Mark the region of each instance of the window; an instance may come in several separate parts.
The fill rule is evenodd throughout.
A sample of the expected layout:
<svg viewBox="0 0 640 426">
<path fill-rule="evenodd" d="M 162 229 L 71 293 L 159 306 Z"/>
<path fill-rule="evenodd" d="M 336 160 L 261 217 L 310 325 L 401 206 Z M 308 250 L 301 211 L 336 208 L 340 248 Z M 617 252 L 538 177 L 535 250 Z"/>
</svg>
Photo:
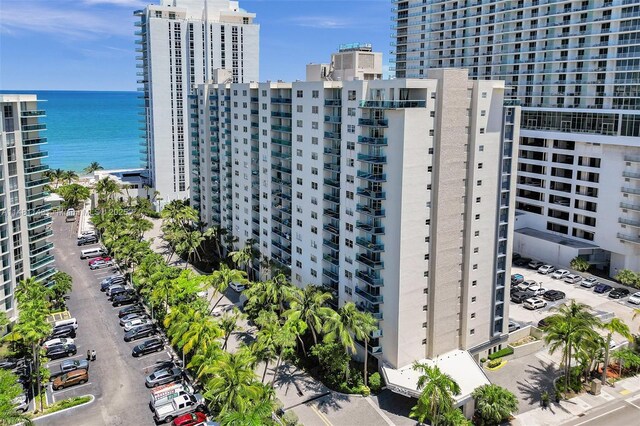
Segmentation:
<svg viewBox="0 0 640 426">
<path fill-rule="evenodd" d="M 319 91 L 317 90 L 313 90 L 312 93 L 312 98 L 319 98 Z"/>
<path fill-rule="evenodd" d="M 351 248 L 353 247 L 353 241 L 349 239 L 345 239 L 345 243 L 346 247 Z"/>
<path fill-rule="evenodd" d="M 350 133 L 355 133 L 355 125 L 347 125 L 347 132 Z"/>
<path fill-rule="evenodd" d="M 318 168 L 314 167 L 312 167 L 312 175 L 318 175 Z"/>
<path fill-rule="evenodd" d="M 476 296 L 474 296 L 471 298 L 471 302 L 474 303 L 476 302 Z"/>
<path fill-rule="evenodd" d="M 354 90 L 349 90 L 348 93 L 348 100 L 352 101 L 355 100 L 356 100 L 356 91 Z"/>
<path fill-rule="evenodd" d="M 311 274 L 313 277 L 317 277 L 317 271 L 315 269 L 311 269 Z"/>
<path fill-rule="evenodd" d="M 477 285 L 477 280 L 473 280 L 472 283 L 472 287 L 478 286 Z"/>
<path fill-rule="evenodd" d="M 317 227 L 313 226 L 311 227 L 311 231 L 313 234 L 317 234 L 318 230 L 317 231 Z"/>
<path fill-rule="evenodd" d="M 480 134 L 485 134 L 485 128 L 480 128 Z"/>
<path fill-rule="evenodd" d="M 302 262 L 298 260 L 296 262 L 296 267 L 301 268 L 302 268 Z"/>
<path fill-rule="evenodd" d="M 302 248 L 298 247 L 296 247 L 296 252 L 301 255 L 302 253 Z"/>
<path fill-rule="evenodd" d="M 314 114 L 318 114 L 319 110 L 318 106 L 312 106 L 312 113 Z"/>
<path fill-rule="evenodd" d="M 425 254 L 424 256 L 424 260 L 429 260 L 429 254 Z"/>
<path fill-rule="evenodd" d="M 477 247 L 474 248 L 474 253 L 478 253 L 479 252 L 479 248 Z"/>
<path fill-rule="evenodd" d="M 480 214 L 476 214 L 475 216 L 475 220 L 479 220 L 480 218 Z"/>
<path fill-rule="evenodd" d="M 316 137 L 312 137 L 312 145 L 318 145 L 318 138 Z"/>
<path fill-rule="evenodd" d="M 345 229 L 350 232 L 353 232 L 354 226 L 353 228 L 353 224 L 347 223 L 345 223 Z"/>
<path fill-rule="evenodd" d="M 299 219 L 297 219 L 296 222 L 297 226 L 301 227 L 303 226 L 303 222 Z"/>
<path fill-rule="evenodd" d="M 476 313 L 471 313 L 470 317 L 472 318 L 470 319 L 474 319 L 476 317 Z"/>
<path fill-rule="evenodd" d="M 354 167 L 354 159 L 350 158 L 348 158 L 347 161 L 347 166 L 352 167 Z"/>
<path fill-rule="evenodd" d="M 346 146 L 347 150 L 355 150 L 355 142 L 351 141 L 348 141 Z"/>
<path fill-rule="evenodd" d="M 311 186 L 313 190 L 317 190 L 318 188 L 318 183 L 314 182 L 313 183 L 312 181 Z"/>
<path fill-rule="evenodd" d="M 346 198 L 352 200 L 354 199 L 354 193 L 351 191 L 346 191 Z"/>
<path fill-rule="evenodd" d="M 478 169 L 482 169 L 483 167 L 483 163 L 478 163 Z"/>
<path fill-rule="evenodd" d="M 352 272 L 345 270 L 345 273 L 344 274 L 347 279 L 351 280 L 353 275 Z"/>
<path fill-rule="evenodd" d="M 303 156 L 303 151 L 301 149 L 297 149 L 296 152 L 296 156 L 301 157 Z"/>
<path fill-rule="evenodd" d="M 298 128 L 302 128 L 303 126 L 303 122 L 302 120 L 298 120 L 296 121 L 296 125 Z"/>
<path fill-rule="evenodd" d="M 473 270 L 477 270 L 478 269 L 478 265 L 476 264 L 474 264 L 472 268 Z"/>
<path fill-rule="evenodd" d="M 481 197 L 476 197 L 476 203 L 480 203 L 481 201 Z"/>
<path fill-rule="evenodd" d="M 318 129 L 318 122 L 312 122 L 312 129 Z"/>
<path fill-rule="evenodd" d="M 474 335 L 475 333 L 475 329 L 471 329 L 470 331 L 470 335 Z"/>
<path fill-rule="evenodd" d="M 429 276 L 429 272 L 428 271 L 424 271 L 423 275 L 424 277 L 428 277 Z"/>
<path fill-rule="evenodd" d="M 355 117 L 356 115 L 356 109 L 354 108 L 348 108 L 347 113 L 348 116 L 352 116 Z"/>
<path fill-rule="evenodd" d="M 296 112 L 301 113 L 303 112 L 303 105 L 297 105 L 296 108 Z"/>
<path fill-rule="evenodd" d="M 479 231 L 475 231 L 474 234 L 475 237 L 478 237 L 480 235 Z"/>
<path fill-rule="evenodd" d="M 303 96 L 303 90 L 297 90 L 297 98 L 302 98 Z"/>
<path fill-rule="evenodd" d="M 480 152 L 483 152 L 484 150 L 484 145 L 479 145 L 479 148 L 478 148 Z"/>
<path fill-rule="evenodd" d="M 429 132 L 429 136 L 434 136 L 434 129 L 430 129 Z"/>
<path fill-rule="evenodd" d="M 482 180 L 477 180 L 477 181 L 476 185 L 479 186 L 483 185 L 482 184 Z"/>
<path fill-rule="evenodd" d="M 480 116 L 481 115 L 482 117 L 486 116 L 486 110 L 481 110 Z"/>
<path fill-rule="evenodd" d="M 297 165 L 296 163 L 296 170 L 301 171 L 303 171 L 303 165 L 298 163 Z"/>
<path fill-rule="evenodd" d="M 482 98 L 487 98 L 487 92 L 482 92 L 481 95 Z"/>
</svg>

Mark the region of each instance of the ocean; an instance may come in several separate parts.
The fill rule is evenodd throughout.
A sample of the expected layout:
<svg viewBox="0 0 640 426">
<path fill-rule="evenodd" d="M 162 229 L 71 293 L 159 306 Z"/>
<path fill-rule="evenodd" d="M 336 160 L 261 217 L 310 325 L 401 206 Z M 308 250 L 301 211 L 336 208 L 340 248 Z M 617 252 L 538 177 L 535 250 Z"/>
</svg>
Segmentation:
<svg viewBox="0 0 640 426">
<path fill-rule="evenodd" d="M 36 94 L 40 100 L 46 100 L 39 105 L 46 111 L 46 117 L 40 118 L 47 126 L 47 130 L 41 134 L 48 138 L 48 144 L 41 148 L 49 152 L 49 157 L 42 161 L 53 169 L 73 170 L 80 173 L 90 162 L 96 161 L 106 169 L 139 168 L 141 163 L 140 144 L 139 115 L 137 92 L 66 91 L 32 91 L 24 90 L 16 91 L 0 90 L 0 93 Z"/>
</svg>

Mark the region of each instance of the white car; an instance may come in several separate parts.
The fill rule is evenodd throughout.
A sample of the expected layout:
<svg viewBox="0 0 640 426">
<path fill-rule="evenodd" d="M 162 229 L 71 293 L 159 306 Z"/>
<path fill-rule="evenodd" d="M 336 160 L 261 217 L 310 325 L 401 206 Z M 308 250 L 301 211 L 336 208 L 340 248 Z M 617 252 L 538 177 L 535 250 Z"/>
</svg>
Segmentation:
<svg viewBox="0 0 640 426">
<path fill-rule="evenodd" d="M 533 296 L 540 296 L 544 294 L 547 290 L 547 289 L 538 285 L 537 285 L 529 288 L 528 291 L 532 292 Z"/>
<path fill-rule="evenodd" d="M 543 308 L 547 305 L 547 302 L 540 298 L 535 297 L 527 299 L 523 304 L 523 307 L 527 309 L 534 310 L 538 309 Z"/>
<path fill-rule="evenodd" d="M 111 260 L 106 261 L 102 260 L 99 260 L 94 262 L 90 265 L 90 269 L 93 270 L 108 267 L 114 266 L 114 262 Z"/>
<path fill-rule="evenodd" d="M 230 288 L 237 292 L 241 292 L 245 289 L 245 285 L 235 282 L 232 281 L 229 285 Z"/>
<path fill-rule="evenodd" d="M 587 288 L 591 288 L 595 286 L 597 283 L 597 278 L 595 277 L 589 277 L 587 278 L 583 278 L 583 279 L 580 285 L 583 287 Z"/>
<path fill-rule="evenodd" d="M 555 270 L 554 266 L 546 264 L 538 268 L 537 272 L 544 275 L 554 272 Z"/>
<path fill-rule="evenodd" d="M 127 332 L 134 328 L 144 325 L 151 324 L 153 323 L 151 319 L 146 318 L 139 318 L 131 321 L 128 321 L 124 326 L 124 331 Z"/>
<path fill-rule="evenodd" d="M 536 282 L 532 280 L 528 280 L 518 284 L 518 286 L 516 288 L 517 290 L 522 291 L 526 291 L 530 289 L 530 287 L 534 286 L 538 286 L 539 288 L 539 284 Z"/>
<path fill-rule="evenodd" d="M 636 292 L 629 297 L 628 302 L 634 304 L 639 305 L 640 303 L 640 292 Z"/>
<path fill-rule="evenodd" d="M 579 283 L 582 281 L 582 277 L 576 274 L 570 274 L 564 277 L 564 282 L 571 284 L 574 284 Z"/>
<path fill-rule="evenodd" d="M 553 272 L 554 273 L 550 276 L 554 279 L 563 279 L 569 275 L 570 275 L 570 272 L 566 270 L 562 269 L 560 269 Z"/>
<path fill-rule="evenodd" d="M 42 347 L 46 349 L 47 348 L 57 345 L 65 345 L 74 344 L 74 339 L 70 338 L 56 338 L 43 342 Z"/>
</svg>

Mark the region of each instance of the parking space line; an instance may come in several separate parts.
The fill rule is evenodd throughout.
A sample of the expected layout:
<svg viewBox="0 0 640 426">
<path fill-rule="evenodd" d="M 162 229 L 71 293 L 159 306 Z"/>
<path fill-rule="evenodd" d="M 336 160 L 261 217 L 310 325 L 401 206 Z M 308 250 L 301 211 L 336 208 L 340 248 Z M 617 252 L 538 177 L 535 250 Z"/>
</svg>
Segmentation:
<svg viewBox="0 0 640 426">
<path fill-rule="evenodd" d="M 72 356 L 53 360 L 46 364 L 46 366 L 58 365 L 67 360 L 71 360 L 79 358 L 84 358 L 87 356 L 80 354 L 79 354 Z M 76 347 L 79 348 L 79 346 Z"/>
<path fill-rule="evenodd" d="M 92 382 L 88 382 L 81 385 L 71 386 L 73 387 L 64 388 L 60 390 L 54 391 L 52 387 L 52 395 L 54 394 L 58 394 L 58 395 L 64 392 L 81 388 L 92 384 Z"/>
</svg>

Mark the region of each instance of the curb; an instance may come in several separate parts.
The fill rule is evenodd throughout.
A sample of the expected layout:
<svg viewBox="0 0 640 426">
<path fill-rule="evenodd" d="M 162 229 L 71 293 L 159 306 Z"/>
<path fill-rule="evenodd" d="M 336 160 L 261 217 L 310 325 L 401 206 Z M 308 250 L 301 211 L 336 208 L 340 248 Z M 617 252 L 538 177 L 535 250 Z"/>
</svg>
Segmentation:
<svg viewBox="0 0 640 426">
<path fill-rule="evenodd" d="M 36 417 L 31 420 L 34 422 L 36 422 L 42 419 L 48 418 L 49 417 L 55 415 L 71 410 L 88 405 L 94 402 L 95 400 L 95 396 L 91 394 L 87 395 L 81 395 L 80 397 L 84 396 L 88 396 L 92 398 L 88 401 L 84 403 L 71 407 L 48 414 L 41 416 Z"/>
</svg>

